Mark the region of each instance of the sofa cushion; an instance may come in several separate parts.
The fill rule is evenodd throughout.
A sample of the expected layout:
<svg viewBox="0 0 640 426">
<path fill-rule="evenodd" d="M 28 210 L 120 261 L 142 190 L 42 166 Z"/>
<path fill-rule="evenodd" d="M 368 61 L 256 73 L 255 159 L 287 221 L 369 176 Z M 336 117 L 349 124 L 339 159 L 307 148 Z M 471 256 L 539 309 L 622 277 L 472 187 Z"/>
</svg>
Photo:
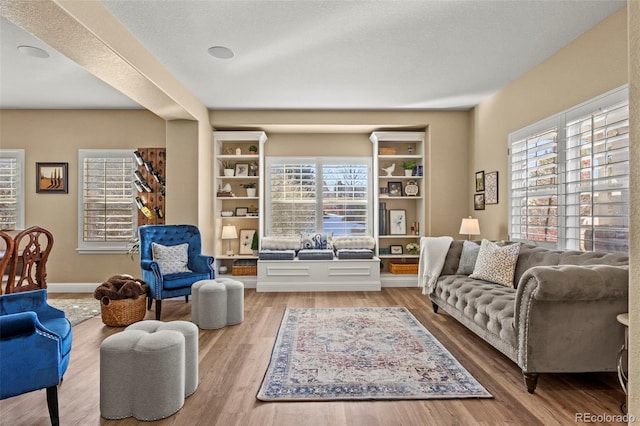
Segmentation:
<svg viewBox="0 0 640 426">
<path fill-rule="evenodd" d="M 457 270 L 459 266 L 459 261 L 462 253 L 464 240 L 454 240 L 451 244 L 447 253 L 443 267 L 440 275 L 456 275 Z"/>
<path fill-rule="evenodd" d="M 502 247 L 483 238 L 480 248 L 473 273 L 470 276 L 470 278 L 483 280 L 511 287 L 514 287 L 514 274 L 520 248 L 520 244 L 511 244 Z"/>
<path fill-rule="evenodd" d="M 302 232 L 301 235 L 301 249 L 329 249 L 333 250 L 332 238 L 333 234 L 329 233 L 306 233 Z"/>
<path fill-rule="evenodd" d="M 470 241 L 464 241 L 462 251 L 458 268 L 456 274 L 463 275 L 469 275 L 473 272 L 480 248 L 480 245 L 474 242 Z"/>
<path fill-rule="evenodd" d="M 187 243 L 170 246 L 166 246 L 152 242 L 152 259 L 158 263 L 163 274 L 165 275 L 183 272 L 191 272 L 187 265 L 188 263 L 188 250 L 189 244 Z"/>
</svg>

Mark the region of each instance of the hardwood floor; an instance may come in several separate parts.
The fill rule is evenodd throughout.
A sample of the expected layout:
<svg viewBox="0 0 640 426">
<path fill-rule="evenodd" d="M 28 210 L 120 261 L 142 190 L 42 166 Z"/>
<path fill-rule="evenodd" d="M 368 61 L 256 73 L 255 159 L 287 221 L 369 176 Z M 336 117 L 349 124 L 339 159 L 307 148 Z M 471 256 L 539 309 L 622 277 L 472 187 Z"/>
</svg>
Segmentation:
<svg viewBox="0 0 640 426">
<path fill-rule="evenodd" d="M 242 324 L 209 331 L 201 331 L 199 345 L 199 387 L 177 414 L 156 423 L 163 425 L 324 425 L 495 425 L 499 424 L 554 425 L 574 424 L 578 413 L 612 416 L 621 415 L 620 406 L 625 397 L 614 373 L 541 375 L 536 394 L 527 394 L 521 372 L 516 365 L 441 310 L 439 314 L 433 314 L 430 301 L 415 288 L 384 288 L 381 292 L 309 293 L 258 293 L 253 289 L 245 289 L 245 319 Z M 429 400 L 424 401 L 262 402 L 255 398 L 267 367 L 275 337 L 286 307 L 356 307 L 361 306 L 406 306 L 426 327 L 495 398 L 489 399 Z M 148 424 L 131 418 L 118 421 L 108 421 L 100 417 L 99 394 L 99 347 L 104 338 L 122 329 L 103 326 L 100 318 L 96 317 L 75 326 L 71 362 L 59 391 L 61 425 L 121 425 Z M 0 425 L 49 425 L 44 390 L 0 401 Z M 163 320 L 190 320 L 190 306 L 182 299 L 163 302 Z M 78 294 L 52 294 L 51 298 L 78 298 Z M 146 319 L 154 318 L 152 312 L 148 310 Z"/>
</svg>

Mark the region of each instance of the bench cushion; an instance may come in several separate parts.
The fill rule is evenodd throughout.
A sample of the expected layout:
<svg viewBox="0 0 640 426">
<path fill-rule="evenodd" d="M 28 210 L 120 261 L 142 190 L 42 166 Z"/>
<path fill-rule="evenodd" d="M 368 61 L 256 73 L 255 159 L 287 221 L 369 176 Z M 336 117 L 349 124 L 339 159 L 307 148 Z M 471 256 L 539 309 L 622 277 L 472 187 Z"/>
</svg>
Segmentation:
<svg viewBox="0 0 640 426">
<path fill-rule="evenodd" d="M 329 249 L 303 249 L 298 252 L 298 256 L 299 260 L 332 260 L 334 256 L 333 250 Z"/>
<path fill-rule="evenodd" d="M 259 255 L 259 260 L 293 260 L 295 256 L 295 250 L 272 250 L 269 249 L 265 250 L 260 250 Z"/>
<path fill-rule="evenodd" d="M 337 255 L 338 259 L 373 259 L 374 255 L 373 251 L 368 249 L 337 249 Z"/>
</svg>

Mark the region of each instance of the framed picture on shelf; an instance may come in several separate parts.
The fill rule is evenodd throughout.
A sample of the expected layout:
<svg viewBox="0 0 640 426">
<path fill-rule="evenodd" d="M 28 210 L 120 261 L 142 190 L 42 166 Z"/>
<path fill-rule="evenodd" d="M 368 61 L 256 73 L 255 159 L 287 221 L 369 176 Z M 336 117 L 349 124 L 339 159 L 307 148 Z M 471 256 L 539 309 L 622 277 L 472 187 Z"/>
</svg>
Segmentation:
<svg viewBox="0 0 640 426">
<path fill-rule="evenodd" d="M 475 191 L 477 192 L 481 192 L 485 190 L 485 178 L 484 171 L 479 171 L 475 173 Z"/>
<path fill-rule="evenodd" d="M 246 255 L 252 255 L 253 253 L 252 244 L 254 236 L 256 230 L 240 230 L 239 239 L 240 239 L 239 244 L 240 244 L 239 249 L 239 254 L 241 255 L 245 254 Z"/>
<path fill-rule="evenodd" d="M 406 210 L 389 210 L 389 227 L 391 235 L 406 235 Z"/>
<path fill-rule="evenodd" d="M 484 210 L 485 208 L 485 194 L 483 193 L 476 193 L 478 194 L 474 194 L 474 210 Z"/>
<path fill-rule="evenodd" d="M 387 185 L 387 195 L 390 196 L 402 196 L 403 194 L 403 189 L 402 182 L 398 181 L 394 181 L 392 182 L 388 182 Z"/>
<path fill-rule="evenodd" d="M 399 255 L 403 254 L 403 249 L 402 245 L 391 245 L 390 248 L 390 254 L 395 255 Z"/>
<path fill-rule="evenodd" d="M 235 216 L 247 216 L 248 210 L 248 208 L 246 207 L 236 207 L 235 210 Z"/>
<path fill-rule="evenodd" d="M 68 163 L 36 162 L 36 193 L 68 193 Z"/>
<path fill-rule="evenodd" d="M 249 174 L 249 164 L 247 163 L 236 163 L 235 166 L 235 176 L 248 176 Z"/>
<path fill-rule="evenodd" d="M 485 204 L 498 204 L 498 171 L 493 171 L 485 175 Z"/>
</svg>

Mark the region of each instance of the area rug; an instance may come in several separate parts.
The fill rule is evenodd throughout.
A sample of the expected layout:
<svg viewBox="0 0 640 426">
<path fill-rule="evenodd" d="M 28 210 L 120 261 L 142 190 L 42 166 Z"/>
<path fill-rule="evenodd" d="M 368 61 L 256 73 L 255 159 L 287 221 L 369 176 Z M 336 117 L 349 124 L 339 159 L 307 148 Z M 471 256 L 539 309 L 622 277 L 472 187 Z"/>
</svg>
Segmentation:
<svg viewBox="0 0 640 426">
<path fill-rule="evenodd" d="M 97 300 L 92 298 L 80 299 L 57 299 L 51 298 L 46 300 L 48 304 L 64 311 L 66 316 L 73 326 L 100 314 L 100 302 Z"/>
<path fill-rule="evenodd" d="M 324 309 L 288 308 L 285 312 L 273 349 L 270 362 L 257 397 L 263 401 L 390 400 L 413 399 L 492 398 L 491 394 L 477 382 L 428 330 L 404 307 L 382 308 L 328 308 Z"/>
</svg>

